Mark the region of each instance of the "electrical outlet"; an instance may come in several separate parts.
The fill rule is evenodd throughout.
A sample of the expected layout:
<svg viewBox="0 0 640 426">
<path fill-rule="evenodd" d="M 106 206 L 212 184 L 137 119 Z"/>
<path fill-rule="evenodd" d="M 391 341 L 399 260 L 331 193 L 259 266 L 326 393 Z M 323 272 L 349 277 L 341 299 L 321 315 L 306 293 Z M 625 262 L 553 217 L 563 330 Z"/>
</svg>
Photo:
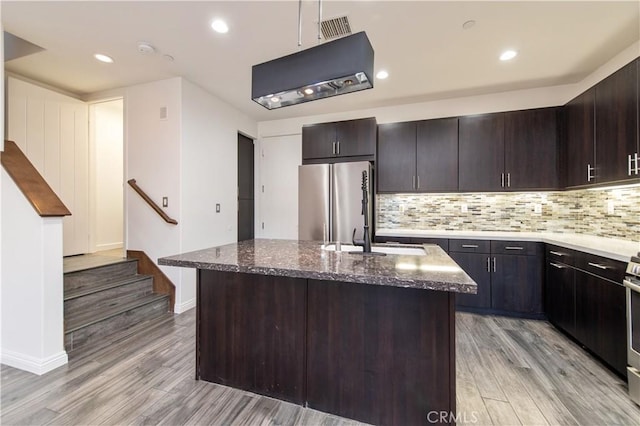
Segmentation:
<svg viewBox="0 0 640 426">
<path fill-rule="evenodd" d="M 468 208 L 467 204 L 461 204 L 461 211 L 462 213 L 466 213 L 468 212 Z"/>
<path fill-rule="evenodd" d="M 543 213 L 542 212 L 542 205 L 539 203 L 535 203 L 534 206 L 534 213 L 539 214 Z"/>
<path fill-rule="evenodd" d="M 613 200 L 609 200 L 607 203 L 607 212 L 609 215 L 613 215 L 615 212 L 614 202 Z"/>
<path fill-rule="evenodd" d="M 221 206 L 218 202 L 216 205 L 216 213 L 220 213 L 221 209 Z"/>
<path fill-rule="evenodd" d="M 162 207 L 168 207 L 168 197 L 162 197 Z"/>
<path fill-rule="evenodd" d="M 405 208 L 404 204 L 400 204 L 399 207 L 399 211 L 400 213 L 404 213 L 405 212 Z"/>
</svg>

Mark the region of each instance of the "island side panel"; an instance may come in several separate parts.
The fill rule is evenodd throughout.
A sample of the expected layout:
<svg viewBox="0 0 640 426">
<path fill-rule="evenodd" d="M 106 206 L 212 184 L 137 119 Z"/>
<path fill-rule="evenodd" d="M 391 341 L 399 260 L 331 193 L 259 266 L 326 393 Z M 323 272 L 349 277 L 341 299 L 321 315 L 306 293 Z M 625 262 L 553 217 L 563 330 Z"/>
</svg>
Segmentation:
<svg viewBox="0 0 640 426">
<path fill-rule="evenodd" d="M 447 292 L 325 281 L 309 280 L 308 294 L 307 369 L 307 399 L 308 407 L 373 424 L 426 424 L 430 411 L 432 419 L 440 418 L 441 411 L 447 420 L 452 421 L 455 414 L 455 358 L 450 357 L 455 353 L 455 325 L 454 296 Z"/>
<path fill-rule="evenodd" d="M 304 404 L 307 280 L 281 277 L 203 270 L 198 271 L 198 347 L 196 372 L 200 379 L 250 391 L 299 404 Z"/>
</svg>

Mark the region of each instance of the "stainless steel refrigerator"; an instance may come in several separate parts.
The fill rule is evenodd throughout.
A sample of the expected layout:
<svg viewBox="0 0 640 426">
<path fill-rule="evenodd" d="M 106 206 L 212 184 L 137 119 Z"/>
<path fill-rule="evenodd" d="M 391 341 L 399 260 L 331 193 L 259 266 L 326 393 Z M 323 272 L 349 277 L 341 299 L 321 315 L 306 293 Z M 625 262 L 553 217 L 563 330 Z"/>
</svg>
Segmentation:
<svg viewBox="0 0 640 426">
<path fill-rule="evenodd" d="M 356 231 L 356 239 L 361 239 L 363 235 L 364 217 L 362 213 L 362 172 L 367 171 L 369 208 L 367 213 L 369 218 L 369 225 L 373 224 L 372 219 L 372 204 L 371 191 L 373 187 L 372 165 L 368 162 L 353 162 L 347 163 L 304 165 L 299 166 L 299 239 L 321 241 L 325 238 L 332 242 L 351 243 L 354 227 Z"/>
</svg>

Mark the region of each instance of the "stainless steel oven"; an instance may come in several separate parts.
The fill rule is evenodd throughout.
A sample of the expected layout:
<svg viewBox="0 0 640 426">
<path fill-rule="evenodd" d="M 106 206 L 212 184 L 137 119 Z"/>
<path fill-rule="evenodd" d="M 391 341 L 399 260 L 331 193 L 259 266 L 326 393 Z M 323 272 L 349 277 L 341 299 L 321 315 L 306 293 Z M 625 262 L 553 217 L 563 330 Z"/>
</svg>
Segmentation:
<svg viewBox="0 0 640 426">
<path fill-rule="evenodd" d="M 628 365 L 627 369 L 628 373 L 629 394 L 631 398 L 636 404 L 640 405 L 640 252 L 637 257 L 632 257 L 626 271 L 624 282 L 626 289 L 627 313 L 627 331 Z"/>
</svg>

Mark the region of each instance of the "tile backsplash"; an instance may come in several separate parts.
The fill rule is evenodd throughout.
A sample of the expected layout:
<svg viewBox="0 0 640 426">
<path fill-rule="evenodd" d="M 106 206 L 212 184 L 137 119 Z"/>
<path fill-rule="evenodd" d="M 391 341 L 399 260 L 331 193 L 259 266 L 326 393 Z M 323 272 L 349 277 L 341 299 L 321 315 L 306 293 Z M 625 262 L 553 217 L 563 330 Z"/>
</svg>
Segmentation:
<svg viewBox="0 0 640 426">
<path fill-rule="evenodd" d="M 440 194 L 378 194 L 376 200 L 377 228 L 392 229 L 396 228 L 426 230 L 506 231 L 576 233 L 636 241 L 640 241 L 640 186 L 621 189 L 518 193 L 462 193 Z"/>
</svg>

